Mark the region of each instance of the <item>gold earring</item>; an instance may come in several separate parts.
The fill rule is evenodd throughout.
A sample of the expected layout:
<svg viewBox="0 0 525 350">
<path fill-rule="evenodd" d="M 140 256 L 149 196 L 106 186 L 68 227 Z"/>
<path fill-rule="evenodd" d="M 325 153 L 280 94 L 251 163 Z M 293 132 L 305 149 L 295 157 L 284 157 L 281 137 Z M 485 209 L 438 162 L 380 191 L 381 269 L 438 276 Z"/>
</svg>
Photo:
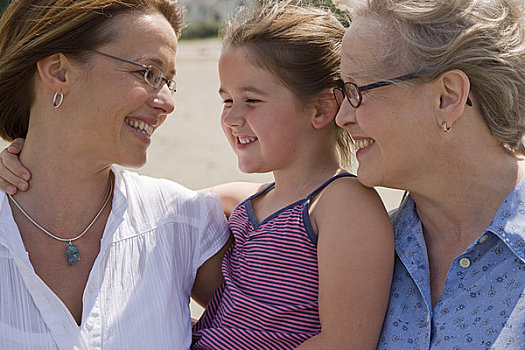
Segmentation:
<svg viewBox="0 0 525 350">
<path fill-rule="evenodd" d="M 446 122 L 443 122 L 441 126 L 443 131 L 444 132 L 448 133 L 451 129 L 452 128 L 448 126 Z"/>
</svg>

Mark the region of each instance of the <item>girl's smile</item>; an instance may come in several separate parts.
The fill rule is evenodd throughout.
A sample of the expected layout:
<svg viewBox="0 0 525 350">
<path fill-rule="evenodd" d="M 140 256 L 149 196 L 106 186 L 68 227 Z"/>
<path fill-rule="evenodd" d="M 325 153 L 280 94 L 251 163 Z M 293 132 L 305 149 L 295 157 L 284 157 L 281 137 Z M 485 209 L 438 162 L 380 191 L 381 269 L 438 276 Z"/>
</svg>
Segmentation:
<svg viewBox="0 0 525 350">
<path fill-rule="evenodd" d="M 248 51 L 243 48 L 230 47 L 224 50 L 219 63 L 219 70 L 221 85 L 219 92 L 224 102 L 223 112 L 221 118 L 222 127 L 229 142 L 238 157 L 238 164 L 241 171 L 249 173 L 263 173 L 283 169 L 291 166 L 298 160 L 293 151 L 308 141 L 307 133 L 312 130 L 309 119 L 303 109 L 299 108 L 295 95 L 272 73 L 267 70 L 253 64 Z"/>
</svg>

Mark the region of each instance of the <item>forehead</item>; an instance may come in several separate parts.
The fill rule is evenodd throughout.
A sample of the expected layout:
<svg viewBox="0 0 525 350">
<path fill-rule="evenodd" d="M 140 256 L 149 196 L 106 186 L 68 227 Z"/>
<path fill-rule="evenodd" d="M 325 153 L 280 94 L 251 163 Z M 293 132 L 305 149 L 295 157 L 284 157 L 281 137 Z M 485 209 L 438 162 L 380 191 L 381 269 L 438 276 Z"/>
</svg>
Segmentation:
<svg viewBox="0 0 525 350">
<path fill-rule="evenodd" d="M 224 48 L 219 59 L 219 75 L 222 83 L 231 82 L 237 82 L 241 81 L 246 82 L 250 82 L 254 84 L 273 83 L 278 84 L 282 84 L 275 73 L 266 68 L 261 66 L 251 50 L 244 46 L 229 46 Z"/>
<path fill-rule="evenodd" d="M 381 59 L 385 55 L 388 41 L 388 36 L 382 23 L 375 19 L 368 17 L 360 17 L 353 21 L 345 33 L 342 44 L 341 69 L 342 76 L 354 79 L 362 79 L 385 74 Z"/>
<path fill-rule="evenodd" d="M 177 48 L 177 37 L 174 30 L 168 21 L 161 13 L 157 12 L 144 13 L 142 12 L 132 12 L 116 16 L 110 25 L 110 30 L 115 31 L 115 37 L 108 45 L 126 57 L 130 57 L 134 58 L 141 57 L 161 60 L 163 64 L 173 66 L 174 68 L 175 55 Z"/>
</svg>

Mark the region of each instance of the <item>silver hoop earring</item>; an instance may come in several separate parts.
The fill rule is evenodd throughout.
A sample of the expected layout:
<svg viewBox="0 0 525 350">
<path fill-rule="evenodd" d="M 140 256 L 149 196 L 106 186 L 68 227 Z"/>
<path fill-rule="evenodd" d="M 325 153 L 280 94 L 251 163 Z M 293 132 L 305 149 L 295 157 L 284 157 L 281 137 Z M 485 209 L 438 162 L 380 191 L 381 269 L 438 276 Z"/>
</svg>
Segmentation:
<svg viewBox="0 0 525 350">
<path fill-rule="evenodd" d="M 451 129 L 451 127 L 447 126 L 447 123 L 445 122 L 443 122 L 441 126 L 443 131 L 444 132 L 448 133 Z"/>
<path fill-rule="evenodd" d="M 63 93 L 61 90 L 60 95 L 57 93 L 54 94 L 53 100 L 53 104 L 54 108 L 59 108 L 61 105 L 63 101 L 64 97 Z M 58 99 L 58 103 L 57 101 Z"/>
</svg>

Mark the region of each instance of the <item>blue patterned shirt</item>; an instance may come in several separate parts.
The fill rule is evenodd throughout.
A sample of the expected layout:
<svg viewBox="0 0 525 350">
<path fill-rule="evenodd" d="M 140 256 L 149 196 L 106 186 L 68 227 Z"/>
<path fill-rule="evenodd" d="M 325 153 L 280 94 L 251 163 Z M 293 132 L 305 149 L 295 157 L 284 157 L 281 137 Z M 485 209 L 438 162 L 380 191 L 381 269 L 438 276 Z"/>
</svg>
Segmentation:
<svg viewBox="0 0 525 350">
<path fill-rule="evenodd" d="M 525 183 L 523 180 L 507 197 L 486 229 L 463 253 L 454 259 L 446 279 L 446 284 L 440 300 L 432 308 L 430 292 L 429 265 L 421 223 L 417 215 L 413 200 L 409 197 L 391 217 L 394 227 L 396 258 L 389 305 L 378 349 L 444 349 L 451 350 L 510 349 L 521 350 L 525 349 Z"/>
</svg>

